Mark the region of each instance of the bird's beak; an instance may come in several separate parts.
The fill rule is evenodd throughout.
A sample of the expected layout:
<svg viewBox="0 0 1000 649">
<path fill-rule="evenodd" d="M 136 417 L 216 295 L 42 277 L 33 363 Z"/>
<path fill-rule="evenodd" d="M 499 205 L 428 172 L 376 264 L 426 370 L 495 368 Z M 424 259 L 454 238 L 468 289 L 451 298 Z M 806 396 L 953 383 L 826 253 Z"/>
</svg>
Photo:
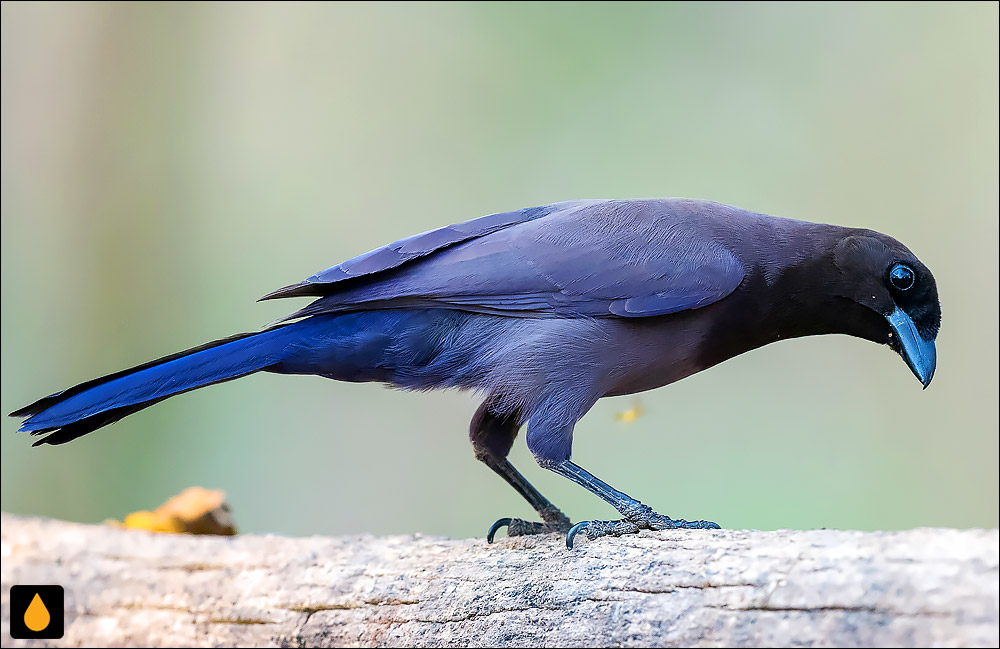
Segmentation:
<svg viewBox="0 0 1000 649">
<path fill-rule="evenodd" d="M 936 365 L 936 348 L 933 340 L 926 340 L 918 332 L 913 320 L 901 308 L 897 307 L 887 318 L 897 342 L 893 346 L 925 388 L 929 385 L 933 377 Z"/>
</svg>

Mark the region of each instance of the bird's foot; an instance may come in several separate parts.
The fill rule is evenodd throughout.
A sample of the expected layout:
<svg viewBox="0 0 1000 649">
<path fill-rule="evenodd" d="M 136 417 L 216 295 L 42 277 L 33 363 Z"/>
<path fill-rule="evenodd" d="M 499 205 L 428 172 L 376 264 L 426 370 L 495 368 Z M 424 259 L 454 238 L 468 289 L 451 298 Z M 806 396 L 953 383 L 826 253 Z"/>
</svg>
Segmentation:
<svg viewBox="0 0 1000 649">
<path fill-rule="evenodd" d="M 487 536 L 487 543 L 493 543 L 497 531 L 506 526 L 508 537 L 552 533 L 564 533 L 569 531 L 572 526 L 570 519 L 563 514 L 559 509 L 553 506 L 538 512 L 544 522 L 527 521 L 516 518 L 501 518 L 492 525 Z"/>
<path fill-rule="evenodd" d="M 619 536 L 635 533 L 643 529 L 656 530 L 685 529 L 721 529 L 718 524 L 708 521 L 688 521 L 681 519 L 673 519 L 657 513 L 647 506 L 637 502 L 637 504 L 623 512 L 625 518 L 620 520 L 604 521 L 583 521 L 572 527 L 567 533 L 566 542 L 567 548 L 572 548 L 574 539 L 578 534 L 582 533 L 590 540 L 606 536 Z"/>
</svg>

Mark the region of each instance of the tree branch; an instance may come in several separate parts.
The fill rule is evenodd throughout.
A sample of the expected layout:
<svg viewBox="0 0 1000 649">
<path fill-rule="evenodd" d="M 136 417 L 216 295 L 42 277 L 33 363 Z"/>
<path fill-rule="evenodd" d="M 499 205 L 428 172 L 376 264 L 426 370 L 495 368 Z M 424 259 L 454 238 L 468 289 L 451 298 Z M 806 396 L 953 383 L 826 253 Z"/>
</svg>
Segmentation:
<svg viewBox="0 0 1000 649">
<path fill-rule="evenodd" d="M 9 634 L 9 586 L 16 584 L 62 584 L 66 590 L 66 636 L 52 646 L 295 646 L 312 645 L 417 646 L 789 646 L 998 646 L 998 531 L 921 529 L 903 532 L 801 531 L 766 532 L 735 530 L 645 533 L 635 536 L 579 542 L 574 551 L 565 550 L 561 535 L 507 539 L 488 547 L 482 539 L 451 540 L 418 536 L 321 538 L 288 538 L 272 536 L 204 537 L 142 532 L 2 515 L 3 646 L 41 646 L 45 641 L 12 640 Z"/>
</svg>

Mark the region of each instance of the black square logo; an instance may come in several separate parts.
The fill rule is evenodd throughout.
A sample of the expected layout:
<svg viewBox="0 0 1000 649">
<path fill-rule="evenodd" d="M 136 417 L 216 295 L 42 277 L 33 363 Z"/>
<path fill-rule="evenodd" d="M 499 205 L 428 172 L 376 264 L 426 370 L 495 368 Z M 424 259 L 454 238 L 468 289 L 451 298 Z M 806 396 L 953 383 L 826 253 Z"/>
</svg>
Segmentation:
<svg viewBox="0 0 1000 649">
<path fill-rule="evenodd" d="M 58 639 L 64 636 L 64 588 L 58 585 L 17 585 L 10 588 L 10 636 L 16 639 Z"/>
</svg>

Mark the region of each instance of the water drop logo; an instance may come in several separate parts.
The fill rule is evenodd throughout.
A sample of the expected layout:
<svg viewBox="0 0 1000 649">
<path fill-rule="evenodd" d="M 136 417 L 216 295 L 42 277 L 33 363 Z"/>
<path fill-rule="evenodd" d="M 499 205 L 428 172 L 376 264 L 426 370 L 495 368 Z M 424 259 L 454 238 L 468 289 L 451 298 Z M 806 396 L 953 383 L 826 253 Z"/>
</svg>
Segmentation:
<svg viewBox="0 0 1000 649">
<path fill-rule="evenodd" d="M 42 631 L 49 625 L 51 618 L 48 610 L 42 601 L 38 593 L 35 594 L 24 615 L 24 622 L 26 627 L 30 630 L 37 633 Z"/>
<path fill-rule="evenodd" d="M 10 634 L 13 639 L 55 639 L 62 638 L 64 633 L 64 589 L 57 585 L 17 585 L 10 588 Z"/>
</svg>

